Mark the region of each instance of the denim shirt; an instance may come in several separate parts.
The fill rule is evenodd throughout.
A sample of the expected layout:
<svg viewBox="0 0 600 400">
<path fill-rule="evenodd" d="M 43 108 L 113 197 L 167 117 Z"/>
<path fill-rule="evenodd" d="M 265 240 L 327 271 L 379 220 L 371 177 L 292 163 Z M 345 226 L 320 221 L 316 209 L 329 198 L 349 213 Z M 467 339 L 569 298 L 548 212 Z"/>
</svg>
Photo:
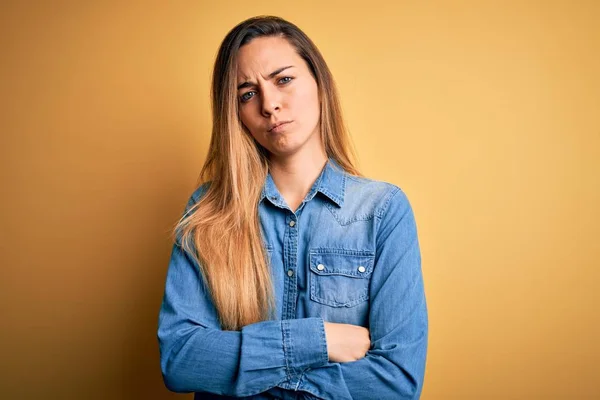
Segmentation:
<svg viewBox="0 0 600 400">
<path fill-rule="evenodd" d="M 247 397 L 253 399 L 419 399 L 423 384 L 428 336 L 428 317 L 421 267 L 421 259 L 413 211 L 404 192 L 395 185 L 347 174 L 331 158 L 296 211 L 291 211 L 268 174 L 258 206 L 263 237 L 268 254 L 276 299 L 276 319 L 247 325 L 239 331 L 221 331 L 216 311 L 197 265 L 176 242 L 173 246 L 159 318 L 158 334 L 162 374 L 167 388 L 177 392 L 196 392 L 195 399 L 217 399 Z M 371 346 L 363 359 L 347 363 L 330 362 L 323 321 L 359 325 L 370 329 Z M 200 199 L 206 188 L 205 184 L 192 194 L 186 210 Z"/>
</svg>

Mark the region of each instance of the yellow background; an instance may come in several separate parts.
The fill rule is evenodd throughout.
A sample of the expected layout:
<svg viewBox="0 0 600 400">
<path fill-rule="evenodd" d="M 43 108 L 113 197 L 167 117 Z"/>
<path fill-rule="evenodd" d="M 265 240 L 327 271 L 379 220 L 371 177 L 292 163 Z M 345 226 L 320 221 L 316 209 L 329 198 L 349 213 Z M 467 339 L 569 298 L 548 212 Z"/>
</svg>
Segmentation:
<svg viewBox="0 0 600 400">
<path fill-rule="evenodd" d="M 338 82 L 346 115 L 360 158 L 360 165 L 367 176 L 399 184 L 409 196 L 417 217 L 430 319 L 430 339 L 423 399 L 600 399 L 599 269 L 600 265 L 600 4 L 596 1 L 344 1 L 273 2 L 262 1 L 177 1 L 128 2 L 4 1 L 0 7 L 0 133 L 2 193 L 0 244 L 0 398 L 5 399 L 154 399 L 191 398 L 169 394 L 161 382 L 156 337 L 156 325 L 170 249 L 169 232 L 193 188 L 209 142 L 209 78 L 218 45 L 229 29 L 248 16 L 276 13 L 298 24 L 320 47 Z"/>
</svg>

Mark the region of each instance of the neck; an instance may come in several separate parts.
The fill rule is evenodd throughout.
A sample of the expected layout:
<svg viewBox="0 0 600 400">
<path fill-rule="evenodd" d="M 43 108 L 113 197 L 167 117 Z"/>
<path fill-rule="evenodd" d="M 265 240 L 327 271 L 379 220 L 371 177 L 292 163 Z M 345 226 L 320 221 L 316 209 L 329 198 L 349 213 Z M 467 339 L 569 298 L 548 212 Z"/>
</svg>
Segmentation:
<svg viewBox="0 0 600 400">
<path fill-rule="evenodd" d="M 328 159 L 324 152 L 301 152 L 285 157 L 276 158 L 272 157 L 270 161 L 270 173 L 277 188 L 292 210 L 295 211 L 306 195 L 320 174 Z"/>
</svg>

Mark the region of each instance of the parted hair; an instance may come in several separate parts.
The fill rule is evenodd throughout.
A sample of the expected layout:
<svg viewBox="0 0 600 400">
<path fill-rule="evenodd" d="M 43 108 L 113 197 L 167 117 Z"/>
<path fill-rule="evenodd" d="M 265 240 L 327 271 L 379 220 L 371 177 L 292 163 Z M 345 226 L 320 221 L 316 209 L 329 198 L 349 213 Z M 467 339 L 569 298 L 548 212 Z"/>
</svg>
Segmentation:
<svg viewBox="0 0 600 400">
<path fill-rule="evenodd" d="M 212 75 L 211 99 L 213 124 L 208 154 L 199 176 L 199 185 L 207 183 L 205 191 L 198 202 L 191 207 L 175 226 L 174 233 L 184 251 L 197 262 L 216 310 L 222 330 L 239 330 L 245 325 L 274 318 L 274 293 L 266 250 L 263 243 L 258 212 L 258 204 L 269 167 L 269 154 L 251 135 L 241 122 L 238 111 L 239 101 L 237 92 L 238 54 L 241 47 L 258 37 L 282 37 L 290 43 L 305 62 L 317 83 L 320 106 L 319 126 L 322 143 L 328 157 L 333 158 L 347 173 L 360 175 L 354 164 L 354 153 L 344 121 L 336 87 L 331 73 L 320 51 L 305 33 L 292 23 L 275 16 L 257 16 L 241 22 L 226 35 L 219 48 Z"/>
</svg>

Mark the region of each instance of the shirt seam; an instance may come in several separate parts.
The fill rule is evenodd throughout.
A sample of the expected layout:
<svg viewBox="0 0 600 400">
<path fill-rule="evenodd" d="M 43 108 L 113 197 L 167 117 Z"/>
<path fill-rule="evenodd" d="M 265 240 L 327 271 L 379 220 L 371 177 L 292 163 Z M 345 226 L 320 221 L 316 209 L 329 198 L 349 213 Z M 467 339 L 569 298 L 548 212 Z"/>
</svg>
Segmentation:
<svg viewBox="0 0 600 400">
<path fill-rule="evenodd" d="M 290 363 L 289 365 L 291 355 L 290 353 L 288 340 L 290 339 L 289 324 L 286 320 L 281 320 L 282 333 L 283 345 L 285 365 L 286 369 L 286 380 L 291 380 L 290 367 Z"/>
<path fill-rule="evenodd" d="M 380 211 L 375 214 L 377 218 L 382 219 L 388 210 L 392 200 L 400 191 L 401 193 L 401 189 L 395 186 L 394 185 L 394 189 L 389 195 Z"/>
</svg>

